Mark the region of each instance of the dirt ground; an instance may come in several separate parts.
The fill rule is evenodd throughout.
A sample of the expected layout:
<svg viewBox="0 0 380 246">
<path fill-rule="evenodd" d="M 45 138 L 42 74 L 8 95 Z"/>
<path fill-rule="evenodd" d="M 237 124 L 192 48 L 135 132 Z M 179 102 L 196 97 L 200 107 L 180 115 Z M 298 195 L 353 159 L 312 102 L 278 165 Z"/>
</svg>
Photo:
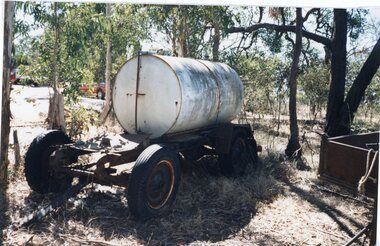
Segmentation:
<svg viewBox="0 0 380 246">
<path fill-rule="evenodd" d="M 287 141 L 288 127 L 284 122 L 281 126 L 279 134 L 275 132 L 276 126 L 271 120 L 254 119 L 250 122 L 255 130 L 255 138 L 262 147 L 259 164 L 256 168 L 250 167 L 243 177 L 236 179 L 230 179 L 220 176 L 211 176 L 205 170 L 204 165 L 215 160 L 212 156 L 189 164 L 184 171 L 176 201 L 170 213 L 162 217 L 140 222 L 130 216 L 128 208 L 125 190 L 119 187 L 108 187 L 92 184 L 85 187 L 76 198 L 71 198 L 62 206 L 41 220 L 25 228 L 13 229 L 9 225 L 4 231 L 4 245 L 342 245 L 368 224 L 371 219 L 374 200 L 318 180 L 317 175 L 320 137 L 316 132 L 321 131 L 321 125 L 300 125 L 304 158 L 304 162 L 293 162 L 286 159 L 283 154 Z M 44 120 L 47 110 L 47 101 L 45 97 L 29 100 L 21 87 L 20 92 L 14 95 L 11 108 L 13 113 L 12 130 L 17 128 L 22 157 L 33 138 L 45 130 Z M 7 213 L 10 223 L 15 222 L 40 206 L 48 204 L 53 195 L 43 196 L 31 191 L 25 180 L 22 169 L 14 171 L 14 157 L 11 151 L 10 180 L 8 192 Z M 92 127 L 89 134 L 96 134 L 97 129 Z M 11 150 L 13 149 L 13 141 L 11 136 Z M 354 245 L 362 245 L 359 241 Z"/>
</svg>

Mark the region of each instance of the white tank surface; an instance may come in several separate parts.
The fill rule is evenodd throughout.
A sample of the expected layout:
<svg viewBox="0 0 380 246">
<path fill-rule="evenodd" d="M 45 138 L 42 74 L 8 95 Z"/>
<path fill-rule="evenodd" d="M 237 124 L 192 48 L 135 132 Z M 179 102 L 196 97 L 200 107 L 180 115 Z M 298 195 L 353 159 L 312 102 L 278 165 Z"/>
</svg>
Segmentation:
<svg viewBox="0 0 380 246">
<path fill-rule="evenodd" d="M 116 77 L 113 92 L 113 109 L 120 124 L 130 134 L 141 133 L 151 134 L 150 138 L 156 138 L 169 134 L 201 128 L 221 123 L 229 122 L 234 119 L 239 112 L 243 102 L 243 85 L 237 73 L 226 64 L 200 60 L 146 54 L 129 59 L 120 69 Z M 141 68 L 138 70 L 138 63 Z"/>
</svg>

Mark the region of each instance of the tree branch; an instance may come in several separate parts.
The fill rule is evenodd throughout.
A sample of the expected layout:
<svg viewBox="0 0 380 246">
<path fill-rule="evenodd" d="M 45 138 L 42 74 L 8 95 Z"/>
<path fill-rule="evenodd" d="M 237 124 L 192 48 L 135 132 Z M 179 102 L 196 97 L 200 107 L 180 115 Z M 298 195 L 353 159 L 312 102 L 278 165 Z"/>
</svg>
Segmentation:
<svg viewBox="0 0 380 246">
<path fill-rule="evenodd" d="M 350 89 L 347 94 L 344 105 L 341 109 L 340 116 L 341 114 L 341 125 L 349 125 L 353 122 L 354 114 L 356 112 L 365 93 L 365 91 L 371 82 L 378 69 L 380 66 L 380 37 L 376 43 L 371 52 L 354 81 Z"/>
<path fill-rule="evenodd" d="M 284 8 L 280 8 L 282 23 L 282 25 L 285 26 L 286 22 L 285 17 Z"/>
<path fill-rule="evenodd" d="M 295 41 L 289 37 L 289 36 L 286 32 L 285 37 L 286 41 L 287 39 L 292 45 L 294 50 L 295 42 Z"/>
<path fill-rule="evenodd" d="M 264 7 L 259 7 L 259 9 L 260 13 L 258 23 L 261 23 L 263 17 Z"/>
<path fill-rule="evenodd" d="M 269 29 L 274 30 L 280 32 L 291 32 L 295 33 L 296 31 L 296 27 L 291 25 L 279 25 L 267 23 L 260 23 L 247 27 L 232 27 L 227 30 L 227 33 L 250 33 L 256 31 L 260 29 Z M 331 48 L 332 42 L 331 40 L 325 37 L 303 30 L 302 31 L 302 35 L 306 38 L 310 39 L 314 41 L 322 44 L 330 48 Z"/>
<path fill-rule="evenodd" d="M 303 19 L 303 22 L 306 22 L 308 19 L 310 15 L 311 14 L 315 12 L 321 10 L 318 8 L 313 8 L 308 11 Z"/>
</svg>

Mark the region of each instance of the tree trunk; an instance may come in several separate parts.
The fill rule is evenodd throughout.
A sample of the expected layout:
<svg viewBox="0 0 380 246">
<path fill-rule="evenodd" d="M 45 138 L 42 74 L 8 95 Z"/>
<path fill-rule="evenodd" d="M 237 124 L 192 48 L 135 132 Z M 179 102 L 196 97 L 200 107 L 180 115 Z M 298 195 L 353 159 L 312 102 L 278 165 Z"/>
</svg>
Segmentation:
<svg viewBox="0 0 380 246">
<path fill-rule="evenodd" d="M 177 39 L 177 19 L 175 18 L 173 18 L 173 26 L 171 35 L 172 49 L 172 55 L 176 57 L 178 56 L 177 49 L 176 41 Z"/>
<path fill-rule="evenodd" d="M 213 45 L 212 49 L 213 55 L 213 61 L 215 62 L 219 61 L 219 55 L 220 37 L 220 29 L 219 22 L 215 21 L 213 24 L 214 28 L 214 33 L 215 31 L 213 38 Z"/>
<path fill-rule="evenodd" d="M 65 130 L 64 110 L 63 97 L 61 90 L 60 92 L 59 83 L 59 69 L 58 64 L 59 50 L 60 28 L 58 13 L 58 3 L 55 1 L 54 6 L 55 24 L 54 22 L 55 33 L 54 48 L 52 56 L 53 83 L 52 88 L 53 86 L 53 97 L 50 99 L 48 115 L 47 122 L 48 120 L 48 129 L 56 129 Z"/>
<path fill-rule="evenodd" d="M 330 137 L 337 136 L 343 133 L 338 130 L 339 120 L 339 113 L 343 104 L 344 98 L 345 87 L 346 65 L 346 59 L 347 53 L 346 49 L 347 37 L 347 13 L 345 9 L 334 9 L 334 37 L 332 42 L 331 59 L 331 77 L 329 94 L 328 99 L 327 111 L 326 115 L 327 125 L 325 131 Z"/>
<path fill-rule="evenodd" d="M 2 103 L 1 126 L 1 137 L 0 160 L 0 187 L 5 188 L 7 183 L 7 172 L 9 160 L 8 159 L 9 133 L 10 135 L 10 115 L 11 117 L 10 108 L 10 78 L 11 58 L 11 54 L 13 35 L 12 30 L 14 11 L 14 2 L 10 2 L 6 1 L 5 3 L 4 30 L 3 62 L 2 95 Z"/>
<path fill-rule="evenodd" d="M 178 17 L 180 18 L 179 23 L 179 35 L 178 39 L 179 49 L 179 57 L 185 57 L 188 55 L 187 38 L 186 40 L 187 30 L 187 24 L 186 22 L 187 10 L 185 6 L 180 6 L 179 16 Z"/>
<path fill-rule="evenodd" d="M 276 134 L 279 135 L 280 133 L 281 117 L 281 99 L 279 97 L 279 93 L 277 90 L 277 96 L 278 106 L 277 121 L 277 127 Z"/>
<path fill-rule="evenodd" d="M 287 145 L 285 152 L 288 157 L 293 157 L 300 158 L 302 153 L 301 148 L 299 141 L 299 130 L 297 120 L 297 108 L 296 103 L 297 87 L 297 83 L 298 65 L 301 52 L 302 48 L 302 28 L 303 24 L 302 9 L 297 7 L 296 14 L 297 15 L 296 22 L 296 39 L 294 47 L 292 64 L 289 79 L 290 94 L 289 97 L 289 105 L 290 127 L 290 138 Z"/>
<path fill-rule="evenodd" d="M 106 98 L 105 105 L 101 114 L 100 118 L 102 122 L 105 122 L 106 118 L 107 118 L 112 107 L 111 92 L 111 78 L 110 80 L 111 74 L 111 59 L 112 61 L 111 52 L 111 33 L 109 33 L 108 36 L 107 44 L 106 57 L 106 69 L 105 73 L 106 89 Z M 106 16 L 108 20 L 108 25 L 112 26 L 111 25 L 111 18 L 110 20 L 111 14 L 111 4 L 106 4 Z M 108 29 L 111 30 L 111 29 L 112 28 Z"/>
<path fill-rule="evenodd" d="M 354 113 L 357 109 L 365 90 L 372 78 L 372 73 L 376 65 L 376 56 L 368 59 L 374 63 L 368 62 L 360 75 L 355 81 L 357 81 L 348 96 L 344 104 L 347 50 L 346 51 L 347 36 L 347 26 L 348 16 L 345 9 L 334 9 L 334 20 L 333 41 L 327 37 L 311 33 L 305 30 L 302 31 L 303 36 L 308 39 L 323 44 L 325 49 L 325 63 L 328 64 L 331 62 L 330 79 L 330 87 L 326 112 L 326 123 L 325 131 L 330 137 L 348 134 L 350 129 L 347 122 L 352 121 Z M 227 30 L 228 33 L 250 33 L 262 29 L 274 30 L 278 32 L 295 32 L 295 27 L 292 25 L 281 25 L 266 23 L 259 23 L 246 27 L 232 27 Z M 380 55 L 377 55 L 378 60 Z"/>
<path fill-rule="evenodd" d="M 3 62 L 2 95 L 1 100 L 2 104 L 1 125 L 1 133 L 0 156 L 0 245 L 3 238 L 3 230 L 7 224 L 8 218 L 6 214 L 7 209 L 8 205 L 7 198 L 7 173 L 9 161 L 8 156 L 9 137 L 10 129 L 10 78 L 11 58 L 11 53 L 13 36 L 12 29 L 14 13 L 14 2 L 9 1 L 5 1 L 2 5 L 4 6 L 4 25 L 3 58 Z"/>
<path fill-rule="evenodd" d="M 179 49 L 178 56 L 181 57 L 186 57 L 187 55 L 187 47 L 185 35 L 184 30 L 183 31 L 181 27 L 181 30 L 179 32 L 179 39 L 178 41 L 179 45 Z"/>
<path fill-rule="evenodd" d="M 18 137 L 17 130 L 14 130 L 13 133 L 14 151 L 15 162 L 14 165 L 14 175 L 12 175 L 16 178 L 18 174 L 20 169 L 21 163 L 20 147 Z"/>
<path fill-rule="evenodd" d="M 341 134 L 349 134 L 351 124 L 354 118 L 354 114 L 357 110 L 368 86 L 376 73 L 380 65 L 380 38 L 378 40 L 366 61 L 365 62 L 356 78 L 347 95 L 344 104 L 341 108 L 340 113 L 340 121 L 337 132 Z"/>
</svg>

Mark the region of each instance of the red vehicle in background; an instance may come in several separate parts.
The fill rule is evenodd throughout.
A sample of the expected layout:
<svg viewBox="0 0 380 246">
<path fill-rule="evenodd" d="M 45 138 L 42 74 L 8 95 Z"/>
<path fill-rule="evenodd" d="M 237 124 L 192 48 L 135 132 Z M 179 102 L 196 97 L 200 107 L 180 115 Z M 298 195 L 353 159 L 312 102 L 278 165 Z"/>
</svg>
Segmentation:
<svg viewBox="0 0 380 246">
<path fill-rule="evenodd" d="M 90 88 L 89 86 L 85 85 L 80 86 L 79 89 L 82 92 L 86 94 L 93 95 L 95 94 L 96 98 L 104 100 L 105 99 L 106 91 L 105 83 L 103 82 L 96 84 L 96 87 Z"/>
<path fill-rule="evenodd" d="M 15 82 L 16 80 L 16 69 L 12 69 L 10 75 L 10 80 L 11 82 Z"/>
<path fill-rule="evenodd" d="M 22 75 L 19 74 L 19 69 L 15 68 L 13 69 L 11 69 L 10 76 L 10 82 L 14 84 L 19 84 L 28 86 L 37 87 L 39 86 L 39 84 L 32 80 L 30 77 Z"/>
</svg>

